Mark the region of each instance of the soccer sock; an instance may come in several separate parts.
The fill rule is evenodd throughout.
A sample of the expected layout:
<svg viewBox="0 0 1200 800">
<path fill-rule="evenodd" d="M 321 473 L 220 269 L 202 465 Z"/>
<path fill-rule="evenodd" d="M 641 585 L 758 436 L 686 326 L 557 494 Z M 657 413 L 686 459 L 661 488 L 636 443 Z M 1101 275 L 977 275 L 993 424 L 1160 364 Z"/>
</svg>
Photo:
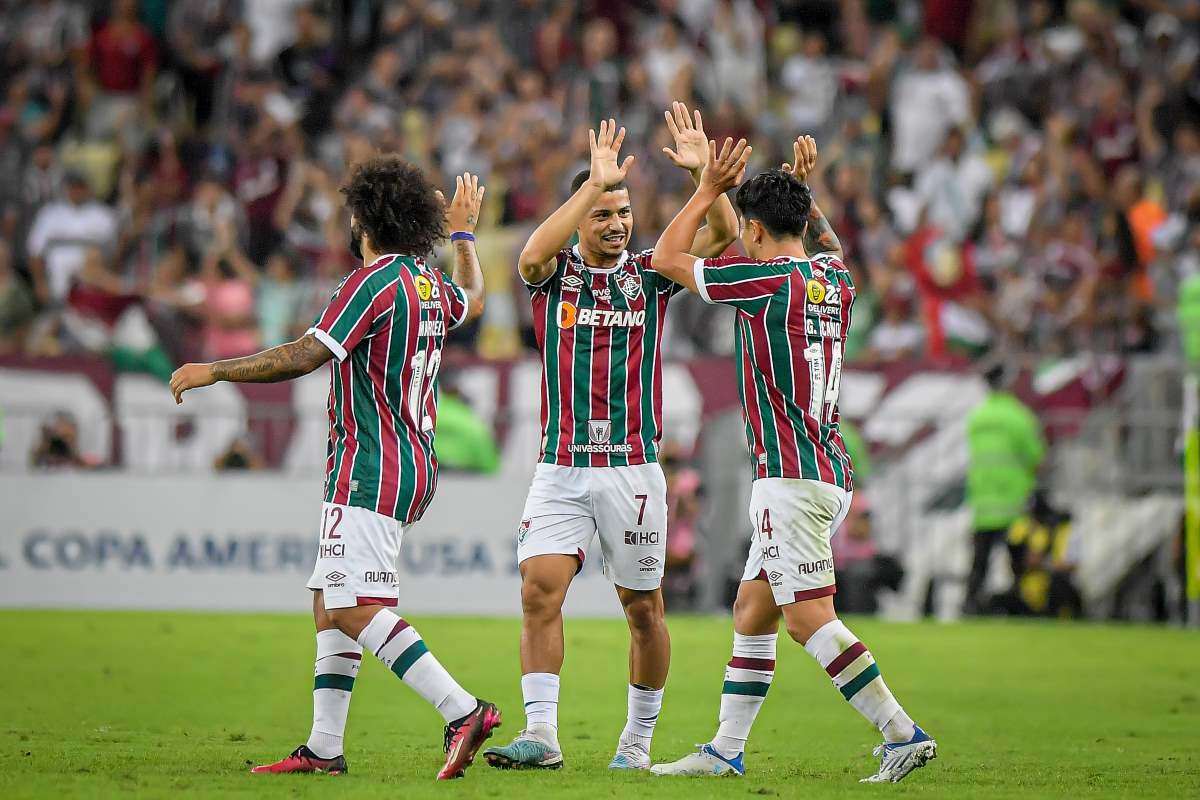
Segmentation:
<svg viewBox="0 0 1200 800">
<path fill-rule="evenodd" d="M 522 676 L 521 683 L 526 719 L 526 730 L 541 736 L 554 746 L 558 748 L 557 733 L 558 723 L 557 716 L 560 685 L 560 676 L 553 673 L 529 673 Z"/>
<path fill-rule="evenodd" d="M 777 634 L 750 636 L 734 632 L 732 657 L 727 666 L 722 690 L 718 730 L 711 743 L 712 747 L 725 757 L 732 758 L 743 752 L 753 723 L 764 701 L 772 681 L 775 667 Z"/>
<path fill-rule="evenodd" d="M 371 651 L 395 674 L 438 710 L 448 723 L 459 719 L 474 711 L 477 705 L 477 699 L 462 688 L 429 651 L 423 640 L 407 621 L 385 609 L 378 612 L 361 632 L 358 638 L 360 644 Z"/>
<path fill-rule="evenodd" d="M 621 744 L 636 744 L 649 752 L 652 737 L 661 709 L 664 689 L 654 689 L 634 684 L 628 686 L 628 708 L 627 721 L 620 738 Z"/>
<path fill-rule="evenodd" d="M 912 738 L 914 731 L 912 720 L 907 716 L 885 683 L 872 655 L 850 630 L 839 620 L 833 620 L 815 631 L 804 646 L 826 671 L 842 694 L 858 712 L 884 734 L 885 740 L 890 742 L 907 741 Z"/>
<path fill-rule="evenodd" d="M 362 648 L 353 639 L 336 629 L 316 632 L 316 654 L 313 696 L 313 723 L 306 747 L 321 758 L 334 758 L 343 754 L 343 740 L 354 681 L 361 663 Z"/>
</svg>

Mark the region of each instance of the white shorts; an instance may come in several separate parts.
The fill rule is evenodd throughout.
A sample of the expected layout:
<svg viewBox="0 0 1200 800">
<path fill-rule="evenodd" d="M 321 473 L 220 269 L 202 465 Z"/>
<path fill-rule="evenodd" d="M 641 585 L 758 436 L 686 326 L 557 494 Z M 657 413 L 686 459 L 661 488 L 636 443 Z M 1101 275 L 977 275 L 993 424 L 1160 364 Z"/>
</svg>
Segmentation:
<svg viewBox="0 0 1200 800">
<path fill-rule="evenodd" d="M 637 590 L 653 590 L 661 585 L 665 567 L 667 509 L 665 476 L 657 463 L 612 467 L 572 467 L 537 463 L 517 537 L 518 563 L 537 555 L 560 554 L 576 556 L 582 564 L 593 537 L 599 534 L 604 574 L 617 586 Z"/>
<path fill-rule="evenodd" d="M 836 592 L 831 537 L 844 520 L 850 508 L 852 494 L 835 485 L 813 480 L 778 478 L 762 478 L 753 482 L 749 513 L 754 531 L 742 580 L 767 580 L 778 606 L 831 595 Z"/>
<path fill-rule="evenodd" d="M 326 610 L 366 605 L 396 606 L 398 601 L 398 583 L 396 567 L 404 531 L 401 521 L 365 508 L 323 502 L 322 508 L 321 534 L 313 573 L 307 583 L 307 588 L 322 591 Z"/>
</svg>

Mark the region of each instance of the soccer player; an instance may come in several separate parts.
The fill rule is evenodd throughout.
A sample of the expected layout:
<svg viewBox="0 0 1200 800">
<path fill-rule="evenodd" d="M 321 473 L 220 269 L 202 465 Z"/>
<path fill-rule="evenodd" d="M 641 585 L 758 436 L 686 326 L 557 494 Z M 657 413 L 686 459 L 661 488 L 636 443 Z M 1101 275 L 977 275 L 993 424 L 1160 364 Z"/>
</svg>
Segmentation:
<svg viewBox="0 0 1200 800">
<path fill-rule="evenodd" d="M 574 178 L 571 197 L 532 233 L 520 256 L 519 270 L 531 293 L 537 338 L 542 354 L 542 449 L 516 537 L 522 582 L 521 667 L 527 726 L 510 745 L 486 749 L 484 756 L 496 768 L 558 768 L 564 763 L 558 736 L 559 675 L 564 659 L 562 603 L 592 539 L 599 535 L 605 575 L 614 583 L 632 635 L 626 721 L 610 768 L 645 769 L 671 658 L 660 587 L 664 571 L 667 513 L 665 480 L 656 455 L 662 428 L 660 340 L 668 301 L 679 287 L 651 269 L 651 251 L 633 254 L 627 251 L 634 222 L 624 180 L 635 157 L 617 160 L 625 132 L 610 119 L 590 133 L 591 167 Z M 698 178 L 708 150 L 700 116 L 677 102 L 665 116 L 676 147 L 663 149 L 672 162 Z M 724 200 L 707 215 L 708 224 L 687 243 L 695 252 L 718 256 L 736 237 L 736 214 Z M 578 234 L 578 246 L 566 248 L 572 234 Z"/>
<path fill-rule="evenodd" d="M 255 773 L 346 772 L 343 739 L 351 695 L 364 647 L 439 711 L 445 720 L 445 761 L 437 779 L 460 777 L 501 719 L 498 707 L 465 691 L 430 652 L 414 628 L 390 609 L 398 604 L 397 558 L 405 531 L 421 517 L 436 491 L 437 462 L 434 450 L 437 376 L 445 334 L 483 311 L 483 281 L 473 235 L 484 190 L 470 173 L 458 178 L 450 208 L 419 169 L 395 157 L 375 157 L 356 166 L 343 190 L 350 212 L 351 251 L 364 262 L 341 282 L 326 309 L 302 338 L 248 357 L 180 367 L 169 382 L 178 403 L 187 390 L 221 381 L 272 382 L 303 376 L 334 358 L 329 404 L 330 428 L 326 485 L 316 563 L 307 587 L 313 591 L 316 644 L 313 726 L 308 741 L 279 762 L 253 768 Z M 448 225 L 454 252 L 453 281 L 422 260 L 445 235 Z"/>
<path fill-rule="evenodd" d="M 695 753 L 651 769 L 659 775 L 744 775 L 743 753 L 750 729 L 771 684 L 775 666 L 778 623 L 782 615 L 788 634 L 820 663 L 847 701 L 883 733 L 879 770 L 864 782 L 897 781 L 936 756 L 936 743 L 913 722 L 888 689 L 870 652 L 836 615 L 832 596 L 836 592 L 830 537 L 844 519 L 851 503 L 852 467 L 838 430 L 838 398 L 844 342 L 850 323 L 855 290 L 835 236 L 804 181 L 816 161 L 816 143 L 808 136 L 794 143 L 795 164 L 761 173 L 739 187 L 735 200 L 744 225 L 741 238 L 748 258 L 704 259 L 691 254 L 688 247 L 702 218 L 724 192 L 741 182 L 751 147 L 727 139 L 718 155 L 715 142 L 697 190 L 658 240 L 652 262 L 659 274 L 686 285 L 709 303 L 724 303 L 736 308 L 736 342 L 740 392 L 754 476 L 749 513 L 754 533 L 735 605 L 733 655 L 726 668 L 716 735 Z"/>
</svg>

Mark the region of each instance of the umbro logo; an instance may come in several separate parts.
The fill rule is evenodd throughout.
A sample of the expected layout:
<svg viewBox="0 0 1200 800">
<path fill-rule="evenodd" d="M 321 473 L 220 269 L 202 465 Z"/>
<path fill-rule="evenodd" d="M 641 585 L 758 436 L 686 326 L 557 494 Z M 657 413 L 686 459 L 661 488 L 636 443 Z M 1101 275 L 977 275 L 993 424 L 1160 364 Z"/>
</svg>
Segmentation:
<svg viewBox="0 0 1200 800">
<path fill-rule="evenodd" d="M 335 582 L 341 581 L 347 576 L 339 571 L 333 571 L 325 576 L 328 581 Z"/>
<path fill-rule="evenodd" d="M 777 571 L 772 571 L 768 576 L 771 582 L 778 582 L 783 576 L 783 574 Z"/>
<path fill-rule="evenodd" d="M 561 283 L 563 288 L 568 291 L 579 291 L 583 288 L 584 280 L 577 275 L 571 274 L 562 278 Z"/>
<path fill-rule="evenodd" d="M 659 563 L 659 559 L 653 556 L 646 556 L 637 562 L 641 564 L 646 567 L 653 567 Z"/>
</svg>

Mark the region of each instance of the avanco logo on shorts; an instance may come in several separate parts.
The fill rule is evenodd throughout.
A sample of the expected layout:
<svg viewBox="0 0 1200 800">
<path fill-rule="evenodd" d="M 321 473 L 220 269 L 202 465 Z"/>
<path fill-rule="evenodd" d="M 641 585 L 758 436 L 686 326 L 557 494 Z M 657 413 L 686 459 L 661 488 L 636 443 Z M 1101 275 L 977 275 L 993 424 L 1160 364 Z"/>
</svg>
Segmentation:
<svg viewBox="0 0 1200 800">
<path fill-rule="evenodd" d="M 364 573 L 364 580 L 368 583 L 397 583 L 396 573 L 393 571 L 368 571 Z"/>
<path fill-rule="evenodd" d="M 799 564 L 798 568 L 801 575 L 815 574 L 822 573 L 833 570 L 834 566 L 834 561 L 830 558 L 817 561 Z"/>
</svg>

